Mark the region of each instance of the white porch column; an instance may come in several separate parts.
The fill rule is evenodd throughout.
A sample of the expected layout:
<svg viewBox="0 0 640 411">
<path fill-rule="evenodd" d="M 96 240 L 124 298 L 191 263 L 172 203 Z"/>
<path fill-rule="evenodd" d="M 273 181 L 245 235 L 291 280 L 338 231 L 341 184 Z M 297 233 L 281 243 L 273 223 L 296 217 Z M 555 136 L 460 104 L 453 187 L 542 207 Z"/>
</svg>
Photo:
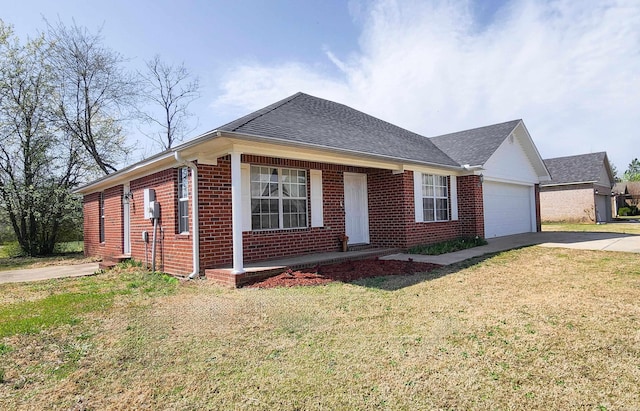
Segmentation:
<svg viewBox="0 0 640 411">
<path fill-rule="evenodd" d="M 243 227 L 242 208 L 242 199 L 241 158 L 241 153 L 237 152 L 231 152 L 231 177 L 232 199 L 232 228 L 233 250 L 233 274 L 239 274 L 245 272 L 243 265 L 243 244 L 242 231 Z"/>
</svg>

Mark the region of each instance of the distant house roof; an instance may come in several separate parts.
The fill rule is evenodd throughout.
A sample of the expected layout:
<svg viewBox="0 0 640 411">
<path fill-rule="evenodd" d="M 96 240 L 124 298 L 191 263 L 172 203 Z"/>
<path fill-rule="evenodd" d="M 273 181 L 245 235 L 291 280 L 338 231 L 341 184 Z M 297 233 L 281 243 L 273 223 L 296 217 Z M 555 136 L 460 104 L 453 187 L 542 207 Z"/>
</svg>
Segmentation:
<svg viewBox="0 0 640 411">
<path fill-rule="evenodd" d="M 485 164 L 498 148 L 513 131 L 522 120 L 514 120 L 508 122 L 447 134 L 430 138 L 433 143 L 457 162 L 462 165 L 476 166 Z"/>
<path fill-rule="evenodd" d="M 409 160 L 443 166 L 459 166 L 461 165 L 444 153 L 429 139 L 344 105 L 302 93 L 297 93 L 292 96 L 247 115 L 216 129 L 216 130 L 252 135 L 274 140 L 348 151 L 352 152 L 378 155 L 403 160 Z"/>
<path fill-rule="evenodd" d="M 640 182 L 627 182 L 623 181 L 615 184 L 612 190 L 614 193 L 621 194 L 626 194 L 632 197 L 636 198 L 640 197 Z"/>
<path fill-rule="evenodd" d="M 611 181 L 613 182 L 613 175 L 605 152 L 594 153 L 563 157 L 545 159 L 544 162 L 551 175 L 551 181 L 541 183 L 541 186 L 586 183 L 594 183 L 599 181 L 602 175 L 602 168 L 605 167 Z"/>
</svg>

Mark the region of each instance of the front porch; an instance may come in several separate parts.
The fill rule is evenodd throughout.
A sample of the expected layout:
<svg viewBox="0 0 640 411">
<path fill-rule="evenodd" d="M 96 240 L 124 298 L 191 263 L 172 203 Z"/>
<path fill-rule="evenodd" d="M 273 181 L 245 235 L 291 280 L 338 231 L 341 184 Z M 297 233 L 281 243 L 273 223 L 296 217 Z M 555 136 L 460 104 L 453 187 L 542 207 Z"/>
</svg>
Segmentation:
<svg viewBox="0 0 640 411">
<path fill-rule="evenodd" d="M 370 248 L 366 249 L 343 252 L 329 252 L 301 255 L 247 264 L 243 273 L 233 274 L 233 268 L 229 267 L 212 269 L 206 269 L 205 274 L 206 278 L 212 280 L 221 285 L 232 288 L 240 287 L 250 282 L 267 278 L 271 276 L 279 274 L 289 269 L 296 270 L 323 265 L 338 263 L 351 260 L 357 260 L 378 257 L 397 253 L 401 250 L 397 248 Z"/>
</svg>

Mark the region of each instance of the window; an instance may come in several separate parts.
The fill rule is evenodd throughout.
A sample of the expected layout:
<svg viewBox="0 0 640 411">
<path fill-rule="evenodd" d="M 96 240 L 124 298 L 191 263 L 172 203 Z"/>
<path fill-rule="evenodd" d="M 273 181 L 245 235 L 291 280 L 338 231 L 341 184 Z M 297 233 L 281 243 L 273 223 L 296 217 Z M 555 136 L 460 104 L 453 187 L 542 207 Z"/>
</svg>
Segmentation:
<svg viewBox="0 0 640 411">
<path fill-rule="evenodd" d="M 189 193 L 188 186 L 188 179 L 189 169 L 186 167 L 178 169 L 178 233 L 189 233 L 189 221 L 188 198 Z"/>
<path fill-rule="evenodd" d="M 104 194 L 105 193 L 101 192 L 99 198 L 99 242 L 101 243 L 105 242 L 105 207 Z"/>
<path fill-rule="evenodd" d="M 250 176 L 251 202 L 251 224 L 253 230 L 291 228 L 302 228 L 307 227 L 307 175 L 305 170 L 287 169 L 259 166 L 252 166 Z"/>
<path fill-rule="evenodd" d="M 449 212 L 448 208 L 449 204 L 448 193 L 447 177 L 435 175 L 423 174 L 422 177 L 422 195 L 424 219 L 423 221 L 447 221 L 449 218 Z"/>
</svg>

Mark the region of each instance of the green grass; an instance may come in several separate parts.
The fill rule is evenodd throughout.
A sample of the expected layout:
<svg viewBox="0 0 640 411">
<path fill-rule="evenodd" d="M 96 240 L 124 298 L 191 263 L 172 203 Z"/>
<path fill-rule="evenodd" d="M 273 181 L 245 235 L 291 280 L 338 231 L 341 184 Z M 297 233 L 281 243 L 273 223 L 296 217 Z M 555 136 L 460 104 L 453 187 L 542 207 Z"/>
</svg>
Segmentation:
<svg viewBox="0 0 640 411">
<path fill-rule="evenodd" d="M 11 270 L 23 268 L 32 268 L 50 265 L 71 264 L 76 264 L 96 260 L 92 258 L 85 258 L 83 254 L 83 241 L 72 242 L 60 243 L 56 245 L 54 255 L 49 256 L 29 257 L 23 255 L 17 242 L 6 244 L 0 246 L 0 271 Z"/>
<path fill-rule="evenodd" d="M 84 313 L 107 309 L 113 304 L 113 292 L 105 293 L 66 293 L 49 296 L 43 299 L 18 303 L 0 309 L 0 338 L 17 334 L 36 333 L 43 329 L 56 325 L 73 324 L 79 321 L 79 317 Z"/>
<path fill-rule="evenodd" d="M 484 238 L 477 237 L 463 237 L 434 244 L 424 245 L 420 245 L 412 247 L 407 251 L 411 254 L 438 255 L 458 251 L 483 245 L 487 245 L 487 241 Z"/>
<path fill-rule="evenodd" d="M 178 280 L 173 277 L 159 273 L 134 272 L 118 276 L 119 281 L 115 282 L 110 279 L 99 280 L 94 277 L 84 277 L 75 282 L 68 281 L 75 286 L 62 290 L 51 289 L 51 294 L 42 298 L 5 304 L 0 309 L 0 338 L 20 334 L 34 334 L 51 327 L 65 325 L 74 325 L 81 321 L 84 314 L 95 312 L 103 312 L 109 309 L 113 304 L 116 296 L 130 294 L 134 292 L 145 294 L 165 294 L 173 292 L 177 285 Z M 55 279 L 51 284 L 59 284 Z M 128 266 L 123 264 L 124 269 Z"/>
</svg>

